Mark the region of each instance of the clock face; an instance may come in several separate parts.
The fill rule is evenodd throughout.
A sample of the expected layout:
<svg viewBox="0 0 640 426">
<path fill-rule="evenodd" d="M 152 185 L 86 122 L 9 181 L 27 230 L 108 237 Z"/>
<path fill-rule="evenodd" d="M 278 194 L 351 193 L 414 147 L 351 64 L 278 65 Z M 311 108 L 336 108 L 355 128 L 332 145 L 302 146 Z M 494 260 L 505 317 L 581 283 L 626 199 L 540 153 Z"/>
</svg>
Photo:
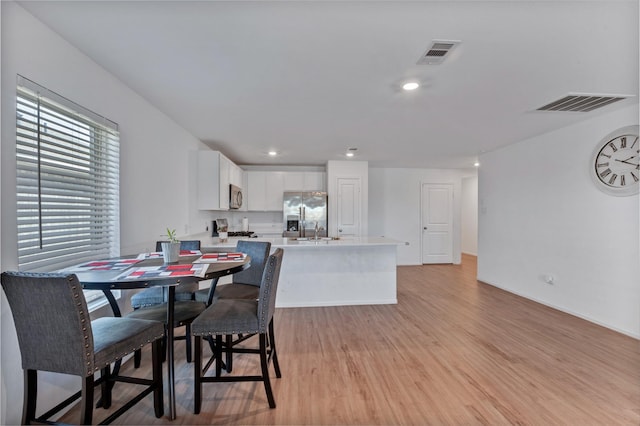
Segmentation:
<svg viewBox="0 0 640 426">
<path fill-rule="evenodd" d="M 637 194 L 640 187 L 640 146 L 638 126 L 628 126 L 610 134 L 599 143 L 594 154 L 592 169 L 592 175 L 595 179 L 597 185 L 604 191 L 613 195 L 630 195 Z"/>
</svg>

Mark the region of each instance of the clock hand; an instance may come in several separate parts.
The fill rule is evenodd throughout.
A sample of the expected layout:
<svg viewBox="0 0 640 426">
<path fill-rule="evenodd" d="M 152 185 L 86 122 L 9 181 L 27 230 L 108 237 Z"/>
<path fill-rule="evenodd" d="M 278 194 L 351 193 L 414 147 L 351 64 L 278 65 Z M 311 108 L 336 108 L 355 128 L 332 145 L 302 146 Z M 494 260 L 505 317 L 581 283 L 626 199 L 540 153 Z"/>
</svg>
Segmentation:
<svg viewBox="0 0 640 426">
<path fill-rule="evenodd" d="M 628 161 L 636 157 L 634 156 L 632 156 L 624 160 L 615 159 L 615 161 L 621 162 L 627 164 L 633 165 L 637 165 L 638 164 L 634 163 Z"/>
</svg>

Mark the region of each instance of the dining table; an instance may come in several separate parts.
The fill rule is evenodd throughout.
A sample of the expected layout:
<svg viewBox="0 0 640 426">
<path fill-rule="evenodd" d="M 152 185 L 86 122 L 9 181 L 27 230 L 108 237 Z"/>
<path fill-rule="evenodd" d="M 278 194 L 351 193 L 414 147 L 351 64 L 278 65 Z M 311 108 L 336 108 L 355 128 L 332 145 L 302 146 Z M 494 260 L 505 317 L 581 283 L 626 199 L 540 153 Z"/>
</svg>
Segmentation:
<svg viewBox="0 0 640 426">
<path fill-rule="evenodd" d="M 151 254 L 132 256 L 123 256 L 117 259 L 100 259 L 93 261 L 87 262 L 74 268 L 67 268 L 63 272 L 74 273 L 85 290 L 102 290 L 112 310 L 114 316 L 122 316 L 120 308 L 112 290 L 130 290 L 161 286 L 167 290 L 167 324 L 174 324 L 174 300 L 176 287 L 210 279 L 216 282 L 221 277 L 233 274 L 248 268 L 252 259 L 248 256 L 239 259 L 235 257 L 232 261 L 212 262 L 207 261 L 199 263 L 204 257 L 199 253 L 191 255 L 181 255 L 178 261 L 170 264 L 165 263 L 162 257 Z M 171 325 L 166 327 L 169 418 L 174 421 L 176 415 L 175 388 L 174 341 L 174 329 Z M 118 374 L 119 364 L 114 367 L 114 374 Z"/>
</svg>

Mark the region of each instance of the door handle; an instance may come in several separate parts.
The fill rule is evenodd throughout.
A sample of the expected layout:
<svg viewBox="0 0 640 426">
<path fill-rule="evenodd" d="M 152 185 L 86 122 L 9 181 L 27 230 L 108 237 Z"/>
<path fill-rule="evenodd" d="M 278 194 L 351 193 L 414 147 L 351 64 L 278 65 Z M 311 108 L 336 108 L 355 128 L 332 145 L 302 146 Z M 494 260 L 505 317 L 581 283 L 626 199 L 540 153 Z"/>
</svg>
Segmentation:
<svg viewBox="0 0 640 426">
<path fill-rule="evenodd" d="M 425 225 L 425 227 L 423 227 L 423 230 L 427 230 L 428 229 Z"/>
</svg>

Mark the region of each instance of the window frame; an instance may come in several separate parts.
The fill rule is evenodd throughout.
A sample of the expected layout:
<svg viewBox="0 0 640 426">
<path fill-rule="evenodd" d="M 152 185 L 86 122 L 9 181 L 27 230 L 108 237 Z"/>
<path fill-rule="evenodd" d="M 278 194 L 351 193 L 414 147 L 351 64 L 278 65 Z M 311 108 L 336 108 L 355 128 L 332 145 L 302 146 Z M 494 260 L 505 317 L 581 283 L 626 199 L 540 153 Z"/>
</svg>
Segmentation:
<svg viewBox="0 0 640 426">
<path fill-rule="evenodd" d="M 22 271 L 50 272 L 99 258 L 118 257 L 120 253 L 119 160 L 119 133 L 117 124 L 18 74 L 16 89 L 16 195 L 18 268 Z M 97 289 L 84 292 L 90 311 L 109 303 L 103 293 Z M 120 292 L 115 290 L 114 297 L 120 298 Z"/>
</svg>

